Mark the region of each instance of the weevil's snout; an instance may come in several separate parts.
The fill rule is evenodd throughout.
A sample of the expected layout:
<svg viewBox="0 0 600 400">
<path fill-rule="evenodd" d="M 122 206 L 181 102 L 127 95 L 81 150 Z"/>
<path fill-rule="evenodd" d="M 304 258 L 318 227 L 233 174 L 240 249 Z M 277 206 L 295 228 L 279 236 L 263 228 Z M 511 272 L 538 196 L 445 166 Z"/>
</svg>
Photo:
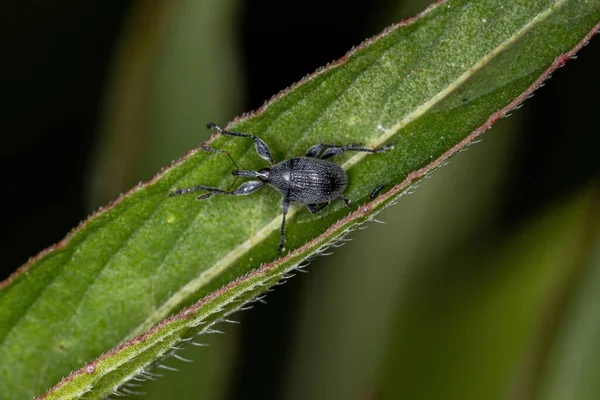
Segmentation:
<svg viewBox="0 0 600 400">
<path fill-rule="evenodd" d="M 268 180 L 269 176 L 270 168 L 266 168 L 259 171 L 243 170 L 233 170 L 232 173 L 233 176 L 240 176 L 247 177 L 258 178 L 264 181 Z"/>
<path fill-rule="evenodd" d="M 269 180 L 270 172 L 270 168 L 265 168 L 258 171 L 258 178 L 264 181 L 268 181 Z"/>
</svg>

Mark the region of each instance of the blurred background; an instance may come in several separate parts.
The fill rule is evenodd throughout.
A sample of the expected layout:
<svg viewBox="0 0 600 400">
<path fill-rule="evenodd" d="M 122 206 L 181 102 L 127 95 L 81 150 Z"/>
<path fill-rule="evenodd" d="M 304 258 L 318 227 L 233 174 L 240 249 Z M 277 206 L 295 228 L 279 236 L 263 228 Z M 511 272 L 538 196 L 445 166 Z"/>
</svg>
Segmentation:
<svg viewBox="0 0 600 400">
<path fill-rule="evenodd" d="M 212 346 L 179 353 L 195 363 L 176 365 L 183 370 L 145 386 L 146 398 L 211 399 L 489 399 L 493 398 L 600 399 L 600 227 L 599 96 L 600 37 L 595 39 L 508 119 L 504 119 L 475 144 L 378 217 L 386 223 L 353 233 L 353 243 L 311 264 L 308 274 L 296 277 L 267 296 L 267 303 L 235 316 L 242 324 L 221 327 L 227 334 L 206 338 Z M 376 0 L 352 8 L 345 2 L 307 0 L 294 6 L 273 0 L 197 0 L 93 1 L 6 1 L 0 14 L 2 108 L 0 122 L 4 204 L 1 280 L 39 251 L 62 238 L 87 215 L 202 142 L 207 137 L 206 122 L 226 123 L 241 113 L 261 106 L 265 100 L 394 22 L 420 12 L 429 1 Z"/>
</svg>

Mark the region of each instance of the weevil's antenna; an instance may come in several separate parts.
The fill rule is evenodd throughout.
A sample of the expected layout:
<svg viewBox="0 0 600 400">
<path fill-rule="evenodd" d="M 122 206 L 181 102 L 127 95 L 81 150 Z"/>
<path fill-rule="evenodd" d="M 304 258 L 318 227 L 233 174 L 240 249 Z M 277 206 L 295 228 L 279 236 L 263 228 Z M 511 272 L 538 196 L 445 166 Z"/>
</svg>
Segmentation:
<svg viewBox="0 0 600 400">
<path fill-rule="evenodd" d="M 224 150 L 218 150 L 213 148 L 206 145 L 202 145 L 201 147 L 203 150 L 211 152 L 217 154 L 226 154 L 232 162 L 235 167 L 235 169 L 239 169 L 238 165 L 237 164 L 232 157 L 229 152 L 228 152 Z"/>
<path fill-rule="evenodd" d="M 232 162 L 235 167 L 236 170 L 240 170 L 237 164 L 233 158 L 230 154 L 230 153 L 224 150 L 220 150 L 204 145 L 200 146 L 203 150 L 211 152 L 217 154 L 226 154 L 228 157 Z M 235 184 L 238 179 L 237 175 L 234 180 L 231 185 L 230 185 L 226 191 L 230 191 L 230 190 Z M 211 193 L 207 193 L 207 194 L 201 196 L 197 199 L 204 199 L 209 197 L 213 194 Z"/>
</svg>

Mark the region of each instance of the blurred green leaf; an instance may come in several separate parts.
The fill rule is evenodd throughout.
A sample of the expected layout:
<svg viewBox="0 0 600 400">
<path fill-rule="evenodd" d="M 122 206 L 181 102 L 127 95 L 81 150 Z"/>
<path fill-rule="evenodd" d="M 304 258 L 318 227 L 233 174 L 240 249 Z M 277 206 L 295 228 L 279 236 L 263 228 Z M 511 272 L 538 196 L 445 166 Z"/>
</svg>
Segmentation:
<svg viewBox="0 0 600 400">
<path fill-rule="evenodd" d="M 414 286 L 399 309 L 396 320 L 396 332 L 390 341 L 381 397 L 387 399 L 397 398 L 398 392 L 412 399 L 533 398 L 528 393 L 535 377 L 530 358 L 532 354 L 542 355 L 538 351 L 553 335 L 551 321 L 561 298 L 569 287 L 571 279 L 581 268 L 579 254 L 586 251 L 582 244 L 589 240 L 590 216 L 597 212 L 597 196 L 591 189 L 556 207 L 526 226 L 518 228 L 505 243 L 498 241 L 487 246 L 464 251 L 454 257 L 456 267 L 415 279 Z"/>
<path fill-rule="evenodd" d="M 92 209 L 108 202 L 143 179 L 150 179 L 159 169 L 208 137 L 206 120 L 226 118 L 239 110 L 244 88 L 239 82 L 238 60 L 235 53 L 233 31 L 230 26 L 235 26 L 235 0 L 185 0 L 169 1 L 161 0 L 148 7 L 147 2 L 139 1 L 133 11 L 118 47 L 103 108 L 103 122 L 90 184 Z"/>
<path fill-rule="evenodd" d="M 228 386 L 230 376 L 235 367 L 235 357 L 237 349 L 235 343 L 238 338 L 237 330 L 230 325 L 226 335 L 208 335 L 201 338 L 203 346 L 190 346 L 180 353 L 180 356 L 193 362 L 169 362 L 169 364 L 177 368 L 179 372 L 161 371 L 163 377 L 145 382 L 133 380 L 135 386 L 127 385 L 131 390 L 140 393 L 144 393 L 144 400 L 175 398 L 179 400 L 197 400 L 200 393 L 203 399 L 225 399 L 230 387 Z"/>
<path fill-rule="evenodd" d="M 600 300 L 600 238 L 598 230 L 598 209 L 591 220 L 595 222 L 596 233 L 591 238 L 592 251 L 588 252 L 582 251 L 575 255 L 575 260 L 584 263 L 584 267 L 574 286 L 572 295 L 567 304 L 565 316 L 562 320 L 557 337 L 550 350 L 545 365 L 544 375 L 541 380 L 537 398 L 547 400 L 555 400 L 568 399 L 578 400 L 597 399 L 600 392 L 600 382 L 597 377 L 600 369 L 600 314 L 599 310 Z"/>
<path fill-rule="evenodd" d="M 458 0 L 437 3 L 418 19 L 395 26 L 277 97 L 259 111 L 236 120 L 229 128 L 261 136 L 270 146 L 277 160 L 298 156 L 314 143 L 362 143 L 371 147 L 395 140 L 395 150 L 369 157 L 362 153 L 338 157 L 338 161 L 348 172 L 350 183 L 346 193 L 356 204 L 367 203 L 341 220 L 349 212 L 338 203 L 316 216 L 297 206 L 291 208 L 287 247 L 296 251 L 274 263 L 256 267 L 276 258 L 279 235 L 281 195 L 269 190 L 244 198 L 214 197 L 199 204 L 194 198 L 168 198 L 173 188 L 202 184 L 226 187 L 232 181 L 229 163 L 223 157 L 196 150 L 148 183 L 137 187 L 106 209 L 94 215 L 54 248 L 38 256 L 2 285 L 0 296 L 0 393 L 10 393 L 12 398 L 30 397 L 78 366 L 151 327 L 175 311 L 228 283 L 223 289 L 151 331 L 108 354 L 64 380 L 58 390 L 64 396 L 104 396 L 167 352 L 196 326 L 204 328 L 268 288 L 307 257 L 396 200 L 408 186 L 428 174 L 531 93 L 541 83 L 544 72 L 561 66 L 572 54 L 561 55 L 588 39 L 600 18 L 600 1 L 526 1 L 507 4 L 498 0 L 476 1 Z M 265 167 L 247 140 L 217 137 L 210 144 L 230 151 L 244 170 Z M 378 198 L 369 202 L 368 194 L 381 183 L 387 187 Z"/>
</svg>

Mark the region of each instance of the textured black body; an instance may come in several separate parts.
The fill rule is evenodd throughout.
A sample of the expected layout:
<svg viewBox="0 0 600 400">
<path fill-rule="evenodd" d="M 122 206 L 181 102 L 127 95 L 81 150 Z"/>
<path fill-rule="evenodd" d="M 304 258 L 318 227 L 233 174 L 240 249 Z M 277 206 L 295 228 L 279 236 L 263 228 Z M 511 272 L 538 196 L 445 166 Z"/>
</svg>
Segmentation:
<svg viewBox="0 0 600 400">
<path fill-rule="evenodd" d="M 272 166 L 258 170 L 240 170 L 230 154 L 223 150 L 219 150 L 206 146 L 201 148 L 213 153 L 226 154 L 232 161 L 236 169 L 231 172 L 235 176 L 255 179 L 243 183 L 233 191 L 230 186 L 227 190 L 201 185 L 178 189 L 171 192 L 171 196 L 177 196 L 198 191 L 206 191 L 197 199 L 204 200 L 215 194 L 230 195 L 247 195 L 258 190 L 264 185 L 268 185 L 282 193 L 282 222 L 280 230 L 281 236 L 278 253 L 281 255 L 284 249 L 286 216 L 292 202 L 304 204 L 311 213 L 317 213 L 334 200 L 342 200 L 349 208 L 350 200 L 342 195 L 348 183 L 348 177 L 342 168 L 326 159 L 330 158 L 347 151 L 360 152 L 375 154 L 394 148 L 392 143 L 379 148 L 365 148 L 356 144 L 340 145 L 323 143 L 314 145 L 306 151 L 305 156 L 289 159 L 276 163 L 266 143 L 259 137 L 249 134 L 224 130 L 216 124 L 210 123 L 207 128 L 215 129 L 222 134 L 230 136 L 248 138 L 253 140 L 257 154 Z M 380 185 L 372 193 L 372 197 L 376 196 L 384 186 Z"/>
<path fill-rule="evenodd" d="M 331 201 L 340 198 L 346 187 L 348 180 L 345 171 L 337 165 L 331 162 L 317 158 L 305 157 L 299 157 L 280 162 L 271 167 L 267 183 L 271 186 L 279 191 L 289 200 L 293 202 L 305 204 L 318 204 Z"/>
</svg>

